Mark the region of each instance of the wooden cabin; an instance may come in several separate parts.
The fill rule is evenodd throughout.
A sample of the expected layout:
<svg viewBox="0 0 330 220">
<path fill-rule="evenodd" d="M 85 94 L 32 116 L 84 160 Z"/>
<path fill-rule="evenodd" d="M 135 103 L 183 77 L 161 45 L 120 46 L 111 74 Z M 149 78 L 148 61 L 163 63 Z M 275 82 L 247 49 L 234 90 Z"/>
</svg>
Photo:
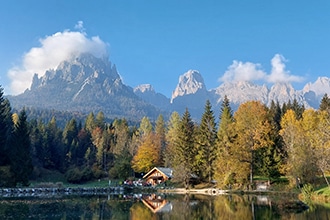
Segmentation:
<svg viewBox="0 0 330 220">
<path fill-rule="evenodd" d="M 160 167 L 155 167 L 148 172 L 148 173 L 143 176 L 143 180 L 144 178 L 146 182 L 147 183 L 151 185 L 154 186 L 158 184 L 162 183 L 172 178 L 172 173 L 173 173 L 172 169 L 168 168 Z"/>
</svg>

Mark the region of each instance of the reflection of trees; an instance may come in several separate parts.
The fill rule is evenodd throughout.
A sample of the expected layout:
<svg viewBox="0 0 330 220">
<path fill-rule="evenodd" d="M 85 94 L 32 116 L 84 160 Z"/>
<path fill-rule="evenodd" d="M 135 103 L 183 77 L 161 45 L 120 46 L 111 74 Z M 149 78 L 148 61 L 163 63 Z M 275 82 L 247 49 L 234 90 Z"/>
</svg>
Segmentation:
<svg viewBox="0 0 330 220">
<path fill-rule="evenodd" d="M 133 220 L 151 220 L 155 220 L 157 219 L 155 214 L 154 214 L 145 206 L 144 206 L 142 202 L 135 202 L 130 209 L 130 219 Z"/>
<path fill-rule="evenodd" d="M 79 197 L 34 199 L 0 199 L 0 219 L 64 219 L 109 219 L 122 220 L 126 219 L 139 220 L 169 220 L 202 219 L 218 219 L 224 220 L 229 219 L 233 220 L 238 219 L 307 219 L 329 219 L 330 215 L 330 210 L 324 207 L 315 205 L 313 209 L 297 214 L 297 210 L 290 210 L 284 206 L 289 203 L 290 198 L 282 198 L 268 202 L 260 203 L 255 196 L 250 195 L 238 196 L 240 195 L 222 196 L 192 195 L 166 195 L 165 199 L 172 204 L 172 211 L 154 213 L 138 199 L 131 196 L 115 196 L 105 197 L 101 196 L 97 197 Z"/>
</svg>

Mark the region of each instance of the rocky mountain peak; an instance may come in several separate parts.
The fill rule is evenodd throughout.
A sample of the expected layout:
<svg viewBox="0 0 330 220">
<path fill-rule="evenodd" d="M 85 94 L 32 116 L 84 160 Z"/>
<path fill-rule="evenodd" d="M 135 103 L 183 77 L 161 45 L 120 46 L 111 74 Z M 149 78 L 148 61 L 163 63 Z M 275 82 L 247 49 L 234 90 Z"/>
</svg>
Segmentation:
<svg viewBox="0 0 330 220">
<path fill-rule="evenodd" d="M 139 92 L 144 93 L 148 92 L 155 93 L 155 91 L 151 84 L 143 84 L 139 85 L 132 90 L 136 93 Z"/>
<path fill-rule="evenodd" d="M 196 70 L 190 70 L 188 71 L 179 77 L 179 81 L 175 90 L 173 91 L 171 101 L 172 102 L 176 97 L 181 96 L 192 94 L 194 94 L 199 91 L 206 91 L 206 87 L 204 83 L 204 80 L 200 73 Z"/>
<path fill-rule="evenodd" d="M 310 82 L 306 84 L 304 88 L 303 87 L 303 92 L 306 93 L 313 91 L 314 92 L 316 96 L 323 96 L 325 93 L 330 94 L 330 78 L 326 77 L 318 77 L 318 79 L 313 83 Z"/>
<path fill-rule="evenodd" d="M 232 82 L 226 82 L 222 84 L 217 88 L 214 91 L 215 95 L 219 98 L 217 98 L 217 103 L 220 103 L 226 94 L 230 101 L 237 105 L 243 102 L 245 102 L 251 100 L 258 100 L 265 103 L 267 100 L 268 93 L 268 89 L 266 85 L 258 85 L 248 81 L 236 81 Z"/>
</svg>

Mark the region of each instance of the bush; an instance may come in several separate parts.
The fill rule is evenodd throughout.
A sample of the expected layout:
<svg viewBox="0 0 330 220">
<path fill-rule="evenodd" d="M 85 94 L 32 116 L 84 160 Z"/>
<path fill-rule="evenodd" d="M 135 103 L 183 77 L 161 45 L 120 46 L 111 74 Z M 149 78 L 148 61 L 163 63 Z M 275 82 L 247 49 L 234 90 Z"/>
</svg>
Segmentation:
<svg viewBox="0 0 330 220">
<path fill-rule="evenodd" d="M 314 191 L 314 189 L 312 185 L 308 183 L 309 184 L 304 184 L 304 186 L 302 188 L 302 193 L 304 200 L 310 200 L 312 195 Z"/>
<path fill-rule="evenodd" d="M 10 171 L 10 166 L 1 166 L 0 169 L 0 187 L 14 187 L 15 185 L 13 177 L 11 172 Z"/>
<path fill-rule="evenodd" d="M 65 177 L 68 182 L 71 183 L 80 183 L 82 180 L 83 175 L 81 171 L 77 168 L 71 168 L 73 169 L 69 169 L 65 174 Z"/>
</svg>

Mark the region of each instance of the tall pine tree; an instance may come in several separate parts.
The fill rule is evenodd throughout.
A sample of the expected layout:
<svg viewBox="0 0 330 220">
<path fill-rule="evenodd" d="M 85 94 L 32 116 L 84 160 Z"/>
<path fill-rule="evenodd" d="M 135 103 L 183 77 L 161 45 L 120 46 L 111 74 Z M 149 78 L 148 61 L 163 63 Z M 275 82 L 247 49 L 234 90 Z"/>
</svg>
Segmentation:
<svg viewBox="0 0 330 220">
<path fill-rule="evenodd" d="M 18 183 L 23 186 L 29 186 L 29 177 L 33 170 L 32 161 L 30 152 L 31 144 L 29 134 L 29 130 L 26 113 L 24 109 L 20 112 L 17 123 L 14 125 L 14 129 L 11 140 L 10 157 L 10 169 L 13 176 L 13 184 L 15 187 Z"/>
<path fill-rule="evenodd" d="M 198 163 L 198 169 L 197 173 L 201 176 L 203 180 L 207 180 L 210 184 L 213 179 L 215 166 L 215 161 L 217 157 L 217 148 L 216 144 L 217 132 L 214 114 L 211 108 L 212 108 L 211 104 L 209 100 L 206 100 L 205 108 L 198 131 L 196 137 L 196 143 L 198 151 L 197 158 L 196 162 Z"/>
<path fill-rule="evenodd" d="M 188 109 L 186 109 L 180 121 L 179 129 L 179 133 L 177 141 L 175 144 L 175 152 L 176 152 L 174 160 L 174 175 L 177 180 L 184 183 L 186 188 L 188 188 L 190 184 L 190 180 L 193 175 L 196 154 L 196 150 L 194 148 L 194 124 L 189 113 Z"/>
<path fill-rule="evenodd" d="M 230 185 L 234 184 L 234 178 L 235 172 L 232 165 L 233 159 L 231 151 L 231 147 L 234 139 L 234 134 L 232 130 L 233 117 L 232 110 L 230 106 L 230 102 L 226 95 L 220 107 L 219 125 L 217 133 L 217 148 L 218 146 L 217 158 L 215 174 L 218 184 L 222 186 L 226 185 Z"/>
</svg>

